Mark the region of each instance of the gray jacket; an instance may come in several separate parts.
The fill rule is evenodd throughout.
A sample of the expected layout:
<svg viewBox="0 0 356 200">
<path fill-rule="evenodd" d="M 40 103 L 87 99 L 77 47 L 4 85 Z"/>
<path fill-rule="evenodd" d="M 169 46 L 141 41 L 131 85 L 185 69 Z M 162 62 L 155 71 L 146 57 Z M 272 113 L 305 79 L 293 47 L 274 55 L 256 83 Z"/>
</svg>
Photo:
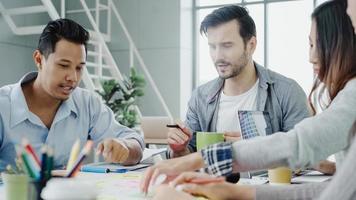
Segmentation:
<svg viewBox="0 0 356 200">
<path fill-rule="evenodd" d="M 266 131 L 267 135 L 280 131 L 286 132 L 291 129 L 300 121 L 310 115 L 308 108 L 307 99 L 305 94 L 301 87 L 293 80 L 285 77 L 279 74 L 261 66 L 255 63 L 255 66 L 259 80 L 259 83 L 257 99 L 257 111 L 266 111 L 270 119 L 266 119 L 267 126 Z M 217 78 L 197 88 L 193 93 L 188 105 L 188 109 L 185 124 L 192 132 L 203 131 L 212 132 L 216 131 L 216 127 L 218 112 L 218 107 L 222 88 L 224 84 L 224 80 L 220 78 Z M 196 151 L 196 138 L 194 133 L 188 147 L 191 152 Z"/>
</svg>

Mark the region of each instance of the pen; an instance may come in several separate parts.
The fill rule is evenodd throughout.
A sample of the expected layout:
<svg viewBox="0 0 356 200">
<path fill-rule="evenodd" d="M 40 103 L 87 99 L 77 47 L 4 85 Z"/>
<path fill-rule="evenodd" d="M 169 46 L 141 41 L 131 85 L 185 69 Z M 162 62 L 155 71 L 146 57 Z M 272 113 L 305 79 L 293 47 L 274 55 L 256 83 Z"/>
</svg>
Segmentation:
<svg viewBox="0 0 356 200">
<path fill-rule="evenodd" d="M 190 138 L 191 136 L 191 135 L 187 133 L 177 124 L 167 124 L 166 127 L 169 128 L 177 128 L 181 130 L 182 132 Z"/>
<path fill-rule="evenodd" d="M 181 129 L 179 125 L 175 124 L 167 124 L 166 127 L 171 128 L 177 128 Z"/>
<path fill-rule="evenodd" d="M 178 128 L 179 129 L 186 134 L 188 133 L 185 133 L 181 127 L 177 124 L 167 124 L 166 127 L 169 128 Z"/>
</svg>

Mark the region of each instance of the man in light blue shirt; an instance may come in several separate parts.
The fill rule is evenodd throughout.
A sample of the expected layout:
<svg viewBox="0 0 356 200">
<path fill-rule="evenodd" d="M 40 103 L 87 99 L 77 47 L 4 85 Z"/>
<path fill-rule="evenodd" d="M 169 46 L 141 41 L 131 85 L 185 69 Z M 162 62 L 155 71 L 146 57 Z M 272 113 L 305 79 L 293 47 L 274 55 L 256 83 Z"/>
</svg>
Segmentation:
<svg viewBox="0 0 356 200">
<path fill-rule="evenodd" d="M 59 19 L 48 23 L 40 37 L 38 47 L 32 55 L 39 71 L 26 74 L 18 83 L 0 88 L 0 172 L 8 164 L 13 164 L 16 156 L 14 145 L 20 144 L 22 139 L 26 138 L 33 146 L 38 155 L 42 144 L 47 144 L 54 149 L 54 162 L 55 168 L 62 168 L 68 161 L 72 145 L 79 138 L 82 147 L 89 138 L 93 140 L 95 145 L 106 161 L 130 165 L 138 163 L 141 159 L 144 143 L 141 135 L 117 122 L 112 111 L 102 103 L 99 97 L 88 91 L 77 87 L 80 82 L 85 65 L 87 49 L 86 44 L 89 38 L 89 33 L 82 27 L 74 21 L 66 19 Z"/>
</svg>

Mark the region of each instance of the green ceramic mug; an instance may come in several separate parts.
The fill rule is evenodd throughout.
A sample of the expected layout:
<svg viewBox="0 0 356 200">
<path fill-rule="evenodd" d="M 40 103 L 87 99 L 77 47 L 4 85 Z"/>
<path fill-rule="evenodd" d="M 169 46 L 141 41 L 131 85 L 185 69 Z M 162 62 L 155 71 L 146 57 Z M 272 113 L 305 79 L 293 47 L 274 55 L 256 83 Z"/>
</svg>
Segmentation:
<svg viewBox="0 0 356 200">
<path fill-rule="evenodd" d="M 223 133 L 213 132 L 197 132 L 196 135 L 196 143 L 197 149 L 198 151 L 212 144 L 223 142 L 224 142 L 224 135 Z"/>
<path fill-rule="evenodd" d="M 8 200 L 27 200 L 28 194 L 28 190 L 29 178 L 27 175 L 23 174 L 14 174 L 2 173 L 2 178 L 4 185 L 5 194 L 5 198 Z"/>
</svg>

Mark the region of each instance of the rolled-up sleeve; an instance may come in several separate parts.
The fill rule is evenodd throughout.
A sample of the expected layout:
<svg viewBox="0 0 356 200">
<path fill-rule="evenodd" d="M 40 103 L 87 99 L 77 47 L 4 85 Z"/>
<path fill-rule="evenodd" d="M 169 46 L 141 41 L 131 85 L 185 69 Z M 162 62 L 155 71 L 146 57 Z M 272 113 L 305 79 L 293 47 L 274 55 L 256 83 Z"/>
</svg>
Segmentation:
<svg viewBox="0 0 356 200">
<path fill-rule="evenodd" d="M 144 141 L 142 135 L 134 130 L 122 125 L 116 121 L 115 116 L 112 110 L 107 106 L 101 102 L 99 98 L 93 97 L 90 102 L 90 126 L 89 135 L 96 145 L 101 141 L 106 138 L 130 139 L 136 140 L 140 145 L 142 150 L 144 148 Z"/>
<path fill-rule="evenodd" d="M 204 160 L 205 164 L 206 167 L 204 169 L 206 173 L 213 174 L 219 176 L 224 176 L 228 175 L 232 173 L 232 143 L 228 142 L 226 143 L 220 143 L 211 145 L 206 148 L 201 150 L 201 153 Z"/>
</svg>

